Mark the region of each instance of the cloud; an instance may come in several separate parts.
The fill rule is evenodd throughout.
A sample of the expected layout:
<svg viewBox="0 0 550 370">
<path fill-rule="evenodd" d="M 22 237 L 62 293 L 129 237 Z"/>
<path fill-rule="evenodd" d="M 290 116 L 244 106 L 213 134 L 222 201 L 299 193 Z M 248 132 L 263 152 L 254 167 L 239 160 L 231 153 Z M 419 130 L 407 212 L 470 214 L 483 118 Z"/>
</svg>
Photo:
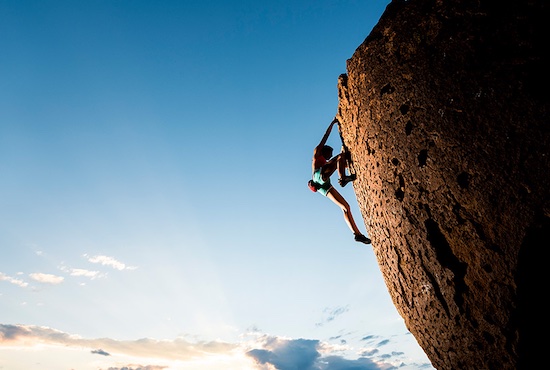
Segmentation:
<svg viewBox="0 0 550 370">
<path fill-rule="evenodd" d="M 221 369 L 231 361 L 237 366 L 225 366 L 226 369 L 259 370 L 389 370 L 398 369 L 392 364 L 399 363 L 407 366 L 404 362 L 393 357 L 401 352 L 371 358 L 377 351 L 363 351 L 358 359 L 350 359 L 335 354 L 343 350 L 343 347 L 333 346 L 320 340 L 302 339 L 291 339 L 267 335 L 256 332 L 247 334 L 253 338 L 245 338 L 239 343 L 231 343 L 216 341 L 202 341 L 190 342 L 181 338 L 170 340 L 158 340 L 146 338 L 128 341 L 123 341 L 106 338 L 88 339 L 46 327 L 25 325 L 12 325 L 0 324 L 0 347 L 11 347 L 19 353 L 24 349 L 45 345 L 69 349 L 86 349 L 93 354 L 100 355 L 107 361 L 114 361 L 121 356 L 136 363 L 147 361 L 150 365 L 120 365 L 120 361 L 115 367 L 109 367 L 110 370 L 150 370 L 165 369 L 168 362 L 192 364 L 190 369 L 199 369 L 198 363 L 202 361 L 212 364 L 213 359 L 218 359 Z M 417 367 L 422 365 L 413 364 Z"/>
<path fill-rule="evenodd" d="M 365 341 L 367 341 L 372 340 L 378 337 L 374 335 L 369 335 L 364 337 L 360 340 Z"/>
<path fill-rule="evenodd" d="M 73 268 L 61 267 L 60 269 L 65 272 L 69 274 L 70 276 L 79 277 L 85 277 L 89 278 L 93 280 L 104 276 L 100 271 L 96 271 L 83 269 Z"/>
<path fill-rule="evenodd" d="M 28 283 L 23 281 L 22 280 L 11 277 L 1 272 L 0 273 L 0 281 L 6 281 L 10 283 L 24 288 L 28 286 Z"/>
<path fill-rule="evenodd" d="M 384 364 L 376 363 L 371 360 L 367 358 L 360 358 L 353 360 L 345 359 L 341 357 L 335 356 L 330 356 L 325 358 L 322 367 L 318 367 L 318 369 L 329 370 L 389 370 L 398 369 L 394 366 L 389 364 Z"/>
<path fill-rule="evenodd" d="M 95 339 L 86 339 L 46 327 L 23 325 L 10 325 L 0 324 L 0 346 L 6 345 L 11 346 L 32 346 L 42 344 L 57 345 L 69 347 L 83 347 L 93 349 L 102 348 L 102 352 L 111 354 L 115 353 L 131 356 L 177 360 L 183 360 L 215 353 L 225 353 L 235 349 L 238 345 L 215 341 L 191 343 L 179 338 L 172 341 L 165 341 L 150 339 L 142 339 L 131 341 L 119 341 L 107 338 Z"/>
<path fill-rule="evenodd" d="M 288 340 L 272 337 L 268 337 L 265 343 L 265 349 L 254 349 L 246 353 L 260 364 L 271 364 L 277 369 L 298 369 L 302 370 L 317 369 L 314 367 L 316 360 L 321 356 L 316 347 L 320 344 L 318 340 L 308 340 L 304 339 Z"/>
<path fill-rule="evenodd" d="M 52 284 L 54 285 L 62 283 L 64 279 L 63 277 L 50 274 L 40 273 L 32 273 L 28 276 L 32 279 L 38 282 L 48 284 Z"/>
<path fill-rule="evenodd" d="M 365 349 L 360 352 L 361 357 L 362 356 L 371 357 L 379 353 L 379 350 L 374 348 L 368 348 L 370 349 Z"/>
<path fill-rule="evenodd" d="M 93 279 L 99 275 L 99 271 L 93 271 L 89 270 L 72 268 L 72 269 L 69 270 L 69 274 L 72 276 L 81 276 L 88 277 Z"/>
<path fill-rule="evenodd" d="M 146 366 L 140 365 L 135 365 L 131 364 L 133 365 L 129 365 L 121 367 L 110 367 L 106 370 L 162 370 L 167 368 L 167 366 L 163 366 L 147 365 Z"/>
<path fill-rule="evenodd" d="M 84 257 L 88 259 L 89 262 L 94 263 L 98 263 L 102 265 L 111 267 L 118 270 L 132 270 L 137 269 L 137 267 L 129 266 L 119 261 L 112 257 L 102 255 L 92 256 L 85 254 Z"/>
<path fill-rule="evenodd" d="M 327 356 L 322 356 L 323 348 L 327 348 L 319 340 L 295 339 L 285 339 L 266 336 L 263 344 L 262 349 L 253 349 L 247 352 L 247 355 L 251 357 L 259 364 L 265 366 L 261 369 L 286 370 L 388 370 L 397 368 L 390 364 L 386 363 L 378 363 L 369 358 L 363 357 L 353 360 L 343 358 L 345 357 L 331 355 Z"/>
<path fill-rule="evenodd" d="M 323 312 L 328 315 L 321 322 L 314 324 L 317 326 L 321 326 L 327 323 L 332 321 L 337 317 L 349 311 L 349 305 L 343 307 L 329 308 L 328 307 L 323 310 Z"/>
<path fill-rule="evenodd" d="M 92 350 L 91 353 L 93 354 L 97 354 L 105 356 L 109 356 L 111 355 L 107 352 L 101 349 L 97 349 L 99 350 Z"/>
</svg>

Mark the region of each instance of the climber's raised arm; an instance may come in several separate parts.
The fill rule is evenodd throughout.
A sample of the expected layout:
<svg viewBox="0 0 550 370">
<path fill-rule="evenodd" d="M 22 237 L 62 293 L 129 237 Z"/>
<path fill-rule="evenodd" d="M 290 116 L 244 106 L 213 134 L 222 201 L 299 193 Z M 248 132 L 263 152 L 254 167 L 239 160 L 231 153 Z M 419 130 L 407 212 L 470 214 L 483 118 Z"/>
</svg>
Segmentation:
<svg viewBox="0 0 550 370">
<path fill-rule="evenodd" d="M 323 137 L 318 145 L 315 149 L 315 154 L 320 154 L 320 151 L 326 143 L 329 137 L 334 124 L 339 122 L 338 121 L 337 118 L 334 118 L 332 122 L 329 125 Z"/>
</svg>

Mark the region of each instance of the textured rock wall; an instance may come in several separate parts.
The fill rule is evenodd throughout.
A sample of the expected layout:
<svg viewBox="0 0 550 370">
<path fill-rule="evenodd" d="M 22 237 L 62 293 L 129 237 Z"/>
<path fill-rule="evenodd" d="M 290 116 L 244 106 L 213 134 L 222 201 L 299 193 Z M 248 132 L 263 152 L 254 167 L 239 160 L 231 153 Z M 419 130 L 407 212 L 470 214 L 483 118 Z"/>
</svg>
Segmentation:
<svg viewBox="0 0 550 370">
<path fill-rule="evenodd" d="M 548 74 L 549 60 L 545 55 L 550 19 L 546 1 L 462 1 L 410 0 L 391 3 L 372 32 L 347 63 L 347 72 L 338 79 L 340 133 L 352 156 L 351 171 L 357 174 L 354 189 L 380 268 L 393 301 L 408 327 L 437 369 L 529 369 L 538 362 L 537 345 L 533 335 L 538 326 L 547 324 L 540 300 L 542 288 L 547 292 L 543 254 L 550 245 L 547 234 L 550 229 L 550 154 Z"/>
</svg>

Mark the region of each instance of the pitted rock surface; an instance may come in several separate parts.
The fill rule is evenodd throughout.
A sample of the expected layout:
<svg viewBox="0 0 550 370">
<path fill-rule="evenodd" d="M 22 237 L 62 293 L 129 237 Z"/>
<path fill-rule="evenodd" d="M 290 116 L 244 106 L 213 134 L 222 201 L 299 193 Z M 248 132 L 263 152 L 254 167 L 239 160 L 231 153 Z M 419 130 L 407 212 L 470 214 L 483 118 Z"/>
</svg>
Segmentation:
<svg viewBox="0 0 550 370">
<path fill-rule="evenodd" d="M 549 246 L 550 208 L 549 60 L 545 51 L 550 22 L 547 1 L 471 1 L 411 0 L 392 2 L 368 37 L 347 62 L 347 72 L 338 78 L 340 134 L 352 157 L 351 171 L 358 176 L 353 186 L 386 285 L 395 305 L 409 329 L 437 369 L 535 369 L 539 359 L 536 330 L 547 321 L 541 300 L 547 290 L 544 257 Z"/>
</svg>

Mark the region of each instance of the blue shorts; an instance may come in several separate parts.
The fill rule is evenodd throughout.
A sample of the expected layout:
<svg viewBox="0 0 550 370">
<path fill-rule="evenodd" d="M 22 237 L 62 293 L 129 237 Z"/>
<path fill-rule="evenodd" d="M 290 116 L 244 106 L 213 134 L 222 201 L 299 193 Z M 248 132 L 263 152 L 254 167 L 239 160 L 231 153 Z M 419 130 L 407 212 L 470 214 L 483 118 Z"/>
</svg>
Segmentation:
<svg viewBox="0 0 550 370">
<path fill-rule="evenodd" d="M 314 179 L 312 180 L 321 186 L 318 190 L 318 192 L 325 196 L 326 196 L 328 192 L 332 187 L 330 180 L 330 178 L 325 181 L 322 179 L 322 175 L 321 174 L 322 168 L 318 168 L 318 169 L 314 171 L 312 179 Z"/>
</svg>

